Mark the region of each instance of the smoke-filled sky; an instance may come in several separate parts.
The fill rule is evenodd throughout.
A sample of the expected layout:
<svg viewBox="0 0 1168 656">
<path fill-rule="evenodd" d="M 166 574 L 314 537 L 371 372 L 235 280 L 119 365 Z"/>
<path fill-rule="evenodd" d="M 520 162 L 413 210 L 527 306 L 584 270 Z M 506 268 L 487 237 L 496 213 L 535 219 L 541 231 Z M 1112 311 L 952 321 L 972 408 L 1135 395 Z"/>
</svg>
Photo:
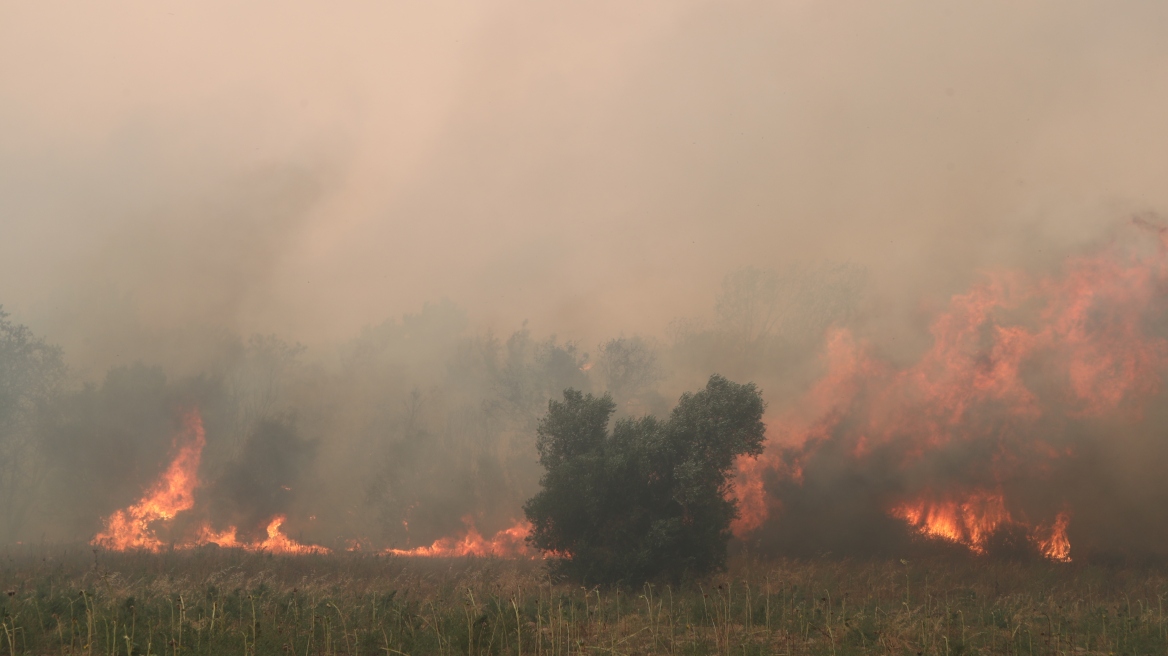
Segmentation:
<svg viewBox="0 0 1168 656">
<path fill-rule="evenodd" d="M 1158 2 L 483 2 L 5 3 L 0 7 L 0 304 L 67 351 L 71 361 L 102 366 L 133 360 L 150 340 L 190 347 L 204 331 L 276 333 L 311 344 L 329 341 L 444 297 L 468 309 L 473 325 L 506 330 L 529 318 L 542 331 L 587 341 L 622 332 L 661 333 L 671 318 L 707 312 L 722 276 L 747 264 L 772 269 L 793 262 L 849 262 L 867 269 L 879 307 L 910 314 L 923 299 L 961 289 L 984 267 L 1036 265 L 1104 238 L 1118 217 L 1168 208 L 1168 6 Z"/>
</svg>

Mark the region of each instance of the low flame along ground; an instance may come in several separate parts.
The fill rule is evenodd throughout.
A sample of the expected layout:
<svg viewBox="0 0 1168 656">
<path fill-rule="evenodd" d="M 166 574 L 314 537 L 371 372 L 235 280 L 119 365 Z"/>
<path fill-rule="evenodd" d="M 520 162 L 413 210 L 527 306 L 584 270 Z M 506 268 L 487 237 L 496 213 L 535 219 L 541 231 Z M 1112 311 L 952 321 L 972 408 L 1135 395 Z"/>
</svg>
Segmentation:
<svg viewBox="0 0 1168 656">
<path fill-rule="evenodd" d="M 383 553 L 400 556 L 425 557 L 463 557 L 468 556 L 510 558 L 532 557 L 525 541 L 531 527 L 530 523 L 521 521 L 516 523 L 511 527 L 497 533 L 489 540 L 484 538 L 474 526 L 472 518 L 464 516 L 463 521 L 466 526 L 466 534 L 460 538 L 441 538 L 430 545 L 411 549 L 386 549 Z"/>
<path fill-rule="evenodd" d="M 998 530 L 1011 527 L 1021 528 L 1042 554 L 1051 559 L 1064 562 L 1070 562 L 1070 545 L 1066 532 L 1069 521 L 1069 512 L 1060 512 L 1050 526 L 1039 525 L 1032 527 L 1015 520 L 1006 508 L 1002 494 L 978 493 L 962 501 L 936 501 L 924 499 L 898 505 L 890 511 L 893 516 L 903 520 L 920 534 L 965 545 L 974 553 L 984 554 L 991 539 Z"/>
<path fill-rule="evenodd" d="M 196 411 L 189 411 L 184 418 L 184 433 L 176 438 L 177 454 L 165 472 L 137 503 L 113 513 L 105 522 L 105 529 L 93 539 L 91 543 L 115 550 L 139 549 L 153 551 L 160 551 L 164 545 L 157 537 L 151 526 L 156 522 L 174 519 L 177 514 L 192 508 L 195 502 L 194 491 L 198 484 L 197 474 L 205 441 L 205 432 L 200 414 Z"/>
<path fill-rule="evenodd" d="M 921 536 L 962 544 L 975 553 L 984 553 L 991 535 L 1003 528 L 1019 529 L 1048 559 L 1070 561 L 1073 509 L 1055 509 L 1046 516 L 1028 517 L 1002 488 L 1001 481 L 1074 454 L 1035 435 L 1034 425 L 1045 416 L 1060 411 L 1073 420 L 1129 410 L 1158 391 L 1168 363 L 1168 341 L 1144 332 L 1145 313 L 1168 286 L 1168 231 L 1136 221 L 1137 243 L 1113 244 L 1098 254 L 1070 259 L 1057 275 L 1035 278 L 1017 272 L 992 273 L 966 293 L 955 296 L 931 324 L 932 346 L 912 366 L 900 367 L 879 360 L 869 346 L 846 330 L 834 330 L 826 339 L 826 374 L 788 414 L 768 420 L 768 445 L 761 458 L 740 460 L 734 490 L 741 513 L 732 528 L 743 539 L 769 520 L 782 522 L 782 501 L 767 492 L 765 481 L 770 476 L 801 483 L 804 462 L 829 440 L 844 444 L 850 457 L 861 461 L 880 449 L 895 445 L 905 468 L 952 444 L 980 440 L 997 445 L 993 469 L 974 485 L 939 480 L 890 501 L 885 511 Z M 112 514 L 92 543 L 114 550 L 160 550 L 164 546 L 152 528 L 193 507 L 205 434 L 198 411 L 188 412 L 176 456 L 160 479 L 134 504 Z M 411 549 L 386 549 L 385 554 L 422 557 L 474 556 L 531 557 L 524 540 L 531 527 L 522 520 L 487 540 L 467 517 L 465 534 Z M 328 548 L 299 544 L 279 531 L 285 517 L 272 517 L 264 541 L 239 542 L 234 526 L 220 532 L 204 525 L 187 548 L 206 544 L 277 553 L 328 553 Z M 1039 359 L 1061 386 L 1062 402 L 1054 409 L 1023 380 L 1023 368 Z M 1009 419 L 994 425 L 992 434 L 971 418 L 987 407 Z"/>
<path fill-rule="evenodd" d="M 184 417 L 184 430 L 175 440 L 177 453 L 165 472 L 138 502 L 111 515 L 105 522 L 105 529 L 94 537 L 90 543 L 113 550 L 134 550 L 161 551 L 165 545 L 156 535 L 155 524 L 175 519 L 176 515 L 195 507 L 195 491 L 199 484 L 198 471 L 205 442 L 205 432 L 200 413 L 192 409 Z M 266 530 L 267 538 L 256 542 L 241 542 L 236 538 L 237 528 L 232 527 L 220 532 L 207 525 L 200 526 L 195 540 L 175 545 L 176 548 L 190 548 L 213 544 L 221 547 L 289 554 L 329 553 L 326 547 L 301 544 L 289 538 L 279 530 L 286 517 L 278 515 L 270 520 Z"/>
<path fill-rule="evenodd" d="M 156 536 L 156 526 L 174 519 L 178 514 L 193 508 L 195 504 L 195 491 L 199 484 L 198 471 L 205 442 L 205 432 L 199 411 L 193 410 L 184 415 L 184 430 L 175 440 L 176 454 L 165 472 L 146 492 L 139 501 L 110 515 L 105 522 L 105 528 L 92 539 L 92 544 L 116 551 L 135 550 L 160 551 L 167 545 Z M 525 541 L 531 525 L 521 521 L 488 539 L 484 538 L 475 527 L 471 517 L 463 520 L 467 527 L 466 534 L 460 538 L 441 538 L 430 545 L 407 550 L 385 549 L 384 554 L 420 557 L 460 557 L 465 556 L 530 557 Z M 200 526 L 194 539 L 173 546 L 183 549 L 209 545 L 281 554 L 326 554 L 332 551 L 324 546 L 302 544 L 286 536 L 280 529 L 287 517 L 277 515 L 271 518 L 266 528 L 266 539 L 251 542 L 238 540 L 238 528 L 233 526 L 219 532 L 207 523 Z"/>
</svg>

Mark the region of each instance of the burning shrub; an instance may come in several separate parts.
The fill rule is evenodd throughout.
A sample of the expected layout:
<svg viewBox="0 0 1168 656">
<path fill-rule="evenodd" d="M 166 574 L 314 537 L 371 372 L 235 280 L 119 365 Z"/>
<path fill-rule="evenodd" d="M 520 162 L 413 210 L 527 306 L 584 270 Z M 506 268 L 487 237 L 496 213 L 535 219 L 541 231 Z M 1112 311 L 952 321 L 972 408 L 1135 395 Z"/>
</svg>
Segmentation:
<svg viewBox="0 0 1168 656">
<path fill-rule="evenodd" d="M 738 515 L 727 477 L 738 456 L 761 454 L 765 427 L 761 420 L 765 404 L 754 384 L 737 384 L 715 374 L 701 392 L 684 394 L 667 422 L 651 417 L 617 420 L 610 435 L 607 428 L 616 405 L 608 394 L 600 398 L 566 389 L 563 401 L 552 401 L 537 430 L 540 461 L 546 470 L 539 493 L 525 504 L 526 515 L 533 526 L 528 542 L 555 557 L 553 569 L 576 580 L 636 583 L 661 577 L 676 579 L 686 573 L 697 575 L 724 568 L 731 521 Z"/>
</svg>

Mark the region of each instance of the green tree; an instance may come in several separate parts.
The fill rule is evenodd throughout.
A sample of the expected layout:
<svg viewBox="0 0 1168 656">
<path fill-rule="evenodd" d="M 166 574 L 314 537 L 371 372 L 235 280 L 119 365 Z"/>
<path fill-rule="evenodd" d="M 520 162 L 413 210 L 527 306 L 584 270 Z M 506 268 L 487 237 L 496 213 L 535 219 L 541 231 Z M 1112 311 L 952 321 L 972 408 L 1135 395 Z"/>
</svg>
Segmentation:
<svg viewBox="0 0 1168 656">
<path fill-rule="evenodd" d="M 555 558 L 552 565 L 559 573 L 580 581 L 639 583 L 647 580 L 704 574 L 724 567 L 731 523 L 738 511 L 729 494 L 729 475 L 737 456 L 761 454 L 765 428 L 761 420 L 765 405 L 754 384 L 737 384 L 714 374 L 701 392 L 684 394 L 666 422 L 652 417 L 618 420 L 609 434 L 608 426 L 616 405 L 608 394 L 598 398 L 569 388 L 561 401 L 552 401 L 538 427 L 538 450 L 545 474 L 541 480 L 542 490 L 526 503 L 525 512 L 533 526 L 529 542 Z"/>
</svg>

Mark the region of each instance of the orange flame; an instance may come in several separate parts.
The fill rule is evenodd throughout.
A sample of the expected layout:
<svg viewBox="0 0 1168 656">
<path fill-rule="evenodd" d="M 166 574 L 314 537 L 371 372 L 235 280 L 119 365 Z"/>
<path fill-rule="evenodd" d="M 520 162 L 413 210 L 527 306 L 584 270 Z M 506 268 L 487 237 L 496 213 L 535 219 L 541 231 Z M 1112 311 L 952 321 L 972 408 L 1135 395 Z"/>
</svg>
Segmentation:
<svg viewBox="0 0 1168 656">
<path fill-rule="evenodd" d="M 173 519 L 177 513 L 191 509 L 194 504 L 194 489 L 198 486 L 197 472 L 201 459 L 201 453 L 205 443 L 205 434 L 200 413 L 193 409 L 184 416 L 184 431 L 174 439 L 177 447 L 181 437 L 185 437 L 188 441 L 178 448 L 178 453 L 162 476 L 137 503 L 115 512 L 106 519 L 104 531 L 97 534 L 90 543 L 113 550 L 139 549 L 153 551 L 161 551 L 163 544 L 154 533 L 152 526 L 156 521 Z"/>
<path fill-rule="evenodd" d="M 768 507 L 770 500 L 766 494 L 763 484 L 763 470 L 776 468 L 777 464 L 761 456 L 757 458 L 740 457 L 737 462 L 738 476 L 730 492 L 737 505 L 738 516 L 731 522 L 731 531 L 737 538 L 741 539 L 762 525 L 771 511 Z"/>
<path fill-rule="evenodd" d="M 804 464 L 829 440 L 834 442 L 833 456 L 863 462 L 875 451 L 902 456 L 888 465 L 906 472 L 936 450 L 978 441 L 994 456 L 979 461 L 975 472 L 993 490 L 997 482 L 1048 471 L 1055 461 L 1073 453 L 1072 449 L 1044 442 L 1033 428 L 1046 416 L 1074 419 L 1123 411 L 1138 414 L 1143 401 L 1159 391 L 1168 367 L 1168 340 L 1148 331 L 1148 308 L 1163 306 L 1163 290 L 1168 284 L 1168 231 L 1135 221 L 1138 242 L 1117 242 L 1094 255 L 1069 258 L 1058 275 L 1034 277 L 1015 272 L 992 273 L 964 294 L 955 295 L 929 327 L 934 342 L 915 364 L 902 368 L 879 360 L 846 330 L 832 330 L 826 344 L 827 373 L 791 411 L 768 422 L 770 440 L 759 460 L 740 459 L 734 492 L 741 514 L 732 527 L 735 535 L 744 538 L 782 507 L 782 500 L 769 498 L 762 482 L 768 475 L 801 486 Z M 1004 524 L 1021 525 L 1006 509 L 1013 506 L 1003 492 L 962 494 L 944 488 L 944 480 L 931 482 L 935 493 L 893 507 L 891 514 L 924 534 L 965 544 L 976 553 L 985 549 L 987 537 Z M 1069 560 L 1070 546 L 1066 533 L 1070 514 L 1063 512 L 1049 524 L 1025 524 L 1029 535 L 1050 559 Z M 1042 395 L 1028 385 L 1027 367 L 1043 369 Z M 992 429 L 980 419 L 992 416 Z"/>
<path fill-rule="evenodd" d="M 1004 495 L 977 490 L 961 501 L 934 501 L 922 499 L 897 505 L 889 514 L 902 520 L 919 533 L 927 537 L 945 540 L 966 546 L 974 553 L 984 554 L 990 538 L 1001 527 L 1016 526 L 1025 530 L 1030 540 L 1046 558 L 1063 562 L 1070 562 L 1070 543 L 1066 534 L 1070 517 L 1067 511 L 1060 512 L 1049 530 L 1042 526 L 1030 526 L 1014 518 L 1006 508 Z"/>
<path fill-rule="evenodd" d="M 485 539 L 475 527 L 471 515 L 463 518 L 467 531 L 461 538 L 446 537 L 434 541 L 431 545 L 408 549 L 386 549 L 383 553 L 400 556 L 427 557 L 464 557 L 468 556 L 509 558 L 522 557 L 533 557 L 528 550 L 525 540 L 531 529 L 531 523 L 524 521 L 517 521 L 513 526 L 497 533 L 489 540 Z"/>
<path fill-rule="evenodd" d="M 783 453 L 783 449 L 798 449 L 826 438 L 834 421 L 859 390 L 859 381 L 862 377 L 875 375 L 877 365 L 865 356 L 861 347 L 847 330 L 834 330 L 827 336 L 826 351 L 828 374 L 815 385 L 799 405 L 799 410 L 779 420 L 767 420 L 767 438 L 764 453 L 756 458 L 742 457 L 736 461 L 737 475 L 730 492 L 737 503 L 738 516 L 731 524 L 732 535 L 742 540 L 764 523 L 769 515 L 782 504 L 766 494 L 763 478 L 768 471 L 798 483 L 802 480 L 802 465 L 799 459 L 790 457 Z"/>
<path fill-rule="evenodd" d="M 201 526 L 196 540 L 182 546 L 186 549 L 213 544 L 222 548 L 235 548 L 251 551 L 278 554 L 326 554 L 332 552 L 328 548 L 316 545 L 304 545 L 286 536 L 280 529 L 287 518 L 283 515 L 278 515 L 271 519 L 266 528 L 267 538 L 256 542 L 242 542 L 237 537 L 238 529 L 232 526 L 221 532 L 216 531 L 206 524 Z"/>
<path fill-rule="evenodd" d="M 165 545 L 155 532 L 156 524 L 174 519 L 177 514 L 192 509 L 195 504 L 194 492 L 199 484 L 197 474 L 205 441 L 205 433 L 200 413 L 195 409 L 184 415 L 184 430 L 175 439 L 177 454 L 163 474 L 137 503 L 114 512 L 105 520 L 105 529 L 91 540 L 91 544 L 116 551 L 139 550 L 158 552 Z M 267 538 L 259 542 L 245 543 L 237 540 L 237 527 L 230 527 L 219 533 L 206 524 L 201 526 L 194 541 L 175 545 L 178 548 L 191 548 L 211 544 L 223 547 L 286 554 L 328 553 L 329 549 L 319 546 L 303 545 L 289 538 L 279 530 L 286 518 L 281 514 L 272 519 L 267 527 Z M 179 447 L 180 438 L 185 438 L 185 442 Z"/>
<path fill-rule="evenodd" d="M 1068 511 L 1064 511 L 1059 513 L 1047 537 L 1036 540 L 1042 553 L 1049 559 L 1064 562 L 1071 562 L 1070 553 L 1071 546 L 1066 533 L 1070 518 Z"/>
<path fill-rule="evenodd" d="M 985 553 L 988 540 L 1001 526 L 1015 523 L 1007 510 L 1002 494 L 977 491 L 961 501 L 945 501 L 939 502 L 923 499 L 902 504 L 893 508 L 890 514 L 904 521 L 923 535 L 965 545 L 974 553 Z"/>
<path fill-rule="evenodd" d="M 221 532 L 216 531 L 207 524 L 203 524 L 200 528 L 196 540 L 184 546 L 191 548 L 200 546 L 213 544 L 223 548 L 242 548 L 246 544 L 239 542 L 237 535 L 237 528 L 232 526 Z"/>
<path fill-rule="evenodd" d="M 321 554 L 331 552 L 327 548 L 314 545 L 304 545 L 286 536 L 280 529 L 287 517 L 278 514 L 269 523 L 266 529 L 267 538 L 261 542 L 246 546 L 247 549 L 279 554 Z"/>
</svg>

